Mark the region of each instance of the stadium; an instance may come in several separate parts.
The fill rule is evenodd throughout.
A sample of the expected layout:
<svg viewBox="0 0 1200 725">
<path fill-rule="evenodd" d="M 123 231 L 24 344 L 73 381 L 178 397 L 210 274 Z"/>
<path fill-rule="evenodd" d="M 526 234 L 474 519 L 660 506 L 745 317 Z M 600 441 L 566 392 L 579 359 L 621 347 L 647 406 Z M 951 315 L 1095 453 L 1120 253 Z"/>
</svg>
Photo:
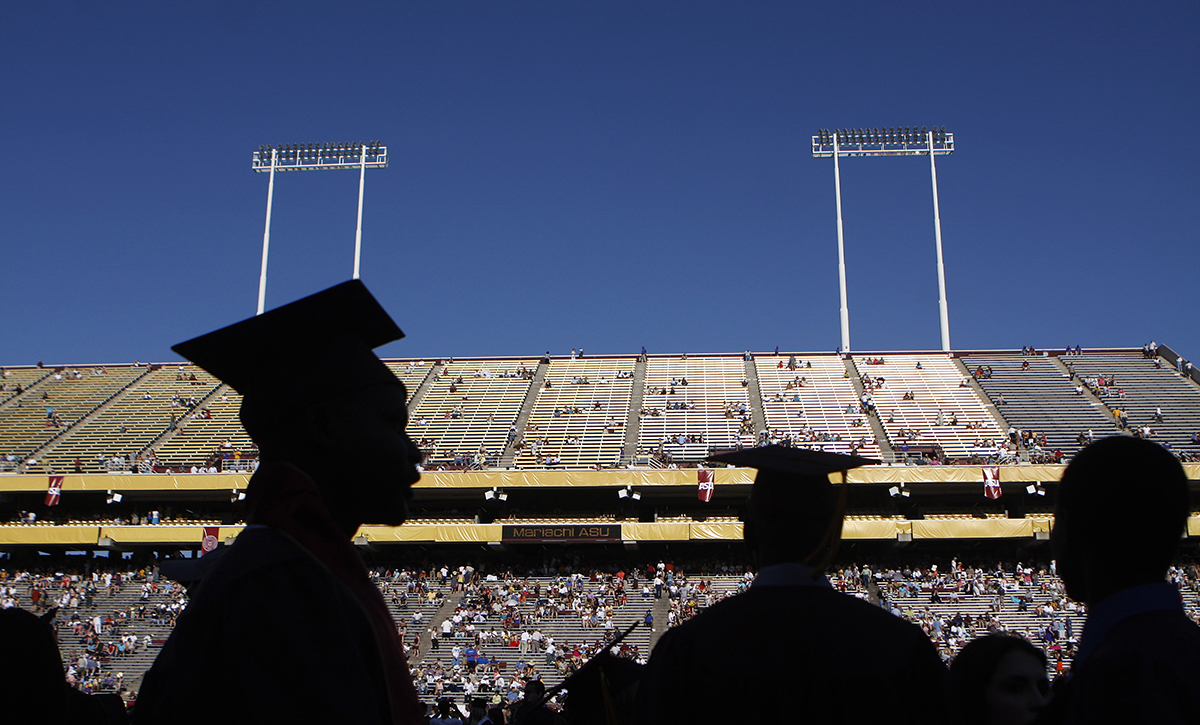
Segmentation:
<svg viewBox="0 0 1200 725">
<path fill-rule="evenodd" d="M 705 464 L 711 453 L 771 443 L 867 456 L 881 462 L 843 474 L 849 493 L 834 585 L 921 623 L 947 658 L 973 636 L 1001 629 L 1024 634 L 1048 651 L 1052 668 L 1067 667 L 1084 617 L 1053 574 L 1047 542 L 1058 481 L 1067 462 L 1088 441 L 1114 435 L 1149 437 L 1179 457 L 1193 484 L 1188 537 L 1200 537 L 1200 375 L 1169 347 L 1153 343 L 1142 348 L 824 353 L 777 351 L 715 354 L 414 359 L 384 360 L 408 388 L 409 434 L 426 456 L 408 522 L 396 527 L 362 526 L 355 538 L 402 632 L 421 699 L 464 694 L 504 696 L 523 673 L 557 685 L 614 635 L 634 626 L 621 645 L 623 656 L 644 660 L 664 629 L 745 586 L 752 576 L 743 544 L 741 522 L 754 470 Z M 5 604 L 39 611 L 59 605 L 59 620 L 80 636 L 59 638 L 81 688 L 132 694 L 168 634 L 187 592 L 158 572 L 167 558 L 199 559 L 206 551 L 230 544 L 242 529 L 242 496 L 258 452 L 237 418 L 241 399 L 234 390 L 192 364 L 6 366 L 0 403 L 0 536 Z M 1193 539 L 1173 572 L 1193 618 L 1200 616 Z M 464 675 L 467 656 L 481 676 Z"/>
</svg>

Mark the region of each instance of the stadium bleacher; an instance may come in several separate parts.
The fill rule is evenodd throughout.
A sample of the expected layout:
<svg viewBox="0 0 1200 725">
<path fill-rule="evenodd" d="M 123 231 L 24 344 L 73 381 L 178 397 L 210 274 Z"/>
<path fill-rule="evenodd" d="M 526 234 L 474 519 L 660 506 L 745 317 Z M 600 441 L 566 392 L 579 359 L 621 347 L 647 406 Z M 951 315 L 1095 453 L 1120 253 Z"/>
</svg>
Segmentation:
<svg viewBox="0 0 1200 725">
<path fill-rule="evenodd" d="M 1122 408 L 1130 431 L 1141 433 L 1146 428 L 1180 455 L 1200 454 L 1200 386 L 1170 367 L 1131 348 L 1058 355 L 1009 352 L 919 353 L 867 353 L 848 358 L 831 354 L 763 354 L 748 363 L 739 355 L 648 356 L 644 364 L 632 357 L 460 359 L 451 361 L 387 360 L 410 393 L 410 436 L 423 443 L 428 466 L 450 468 L 593 469 L 640 463 L 691 465 L 712 452 L 766 440 L 881 457 L 889 462 L 965 462 L 1016 458 L 1045 463 L 1056 449 L 1068 460 L 1089 429 L 1095 438 L 1120 432 L 1111 410 Z M 193 365 L 6 369 L 12 387 L 0 405 L 0 457 L 13 456 L 6 470 L 72 472 L 78 459 L 83 473 L 109 470 L 118 457 L 131 469 L 138 457 L 174 471 L 223 461 L 222 467 L 246 471 L 246 457 L 223 454 L 252 451 L 253 444 L 236 418 L 241 396 Z M 1010 436 L 1006 425 L 1046 437 L 1034 450 L 1003 450 Z M 194 399 L 197 411 L 180 405 Z"/>
</svg>

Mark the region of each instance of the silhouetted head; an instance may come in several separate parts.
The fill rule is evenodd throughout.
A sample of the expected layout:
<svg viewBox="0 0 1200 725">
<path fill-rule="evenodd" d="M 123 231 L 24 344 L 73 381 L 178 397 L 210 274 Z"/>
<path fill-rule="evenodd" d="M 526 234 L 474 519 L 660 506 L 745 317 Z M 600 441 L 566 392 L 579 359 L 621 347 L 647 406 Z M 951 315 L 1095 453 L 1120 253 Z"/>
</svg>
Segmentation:
<svg viewBox="0 0 1200 725">
<path fill-rule="evenodd" d="M 12 716 L 14 722 L 21 722 L 21 715 L 37 716 L 28 722 L 58 722 L 67 709 L 67 686 L 61 656 L 51 624 L 53 613 L 40 617 L 20 608 L 0 609 L 0 651 L 6 654 L 0 658 L 0 699 L 8 716 Z"/>
<path fill-rule="evenodd" d="M 361 282 L 353 280 L 177 345 L 172 348 L 243 394 L 240 421 L 258 446 L 263 462 L 287 462 L 306 472 L 317 485 L 328 508 L 342 527 L 352 532 L 361 523 L 396 525 L 405 521 L 410 488 L 418 479 L 419 451 L 405 433 L 407 422 L 407 391 L 397 377 L 374 353 L 372 349 L 405 336 Z"/>
<path fill-rule="evenodd" d="M 1116 436 L 1096 441 L 1077 454 L 1064 473 L 1058 493 L 1051 540 L 1059 574 L 1071 598 L 1095 604 L 1116 591 L 1131 586 L 1162 581 L 1181 540 L 1189 510 L 1188 480 L 1179 461 L 1161 446 L 1151 441 L 1124 436 Z"/>
<path fill-rule="evenodd" d="M 826 556 L 834 551 L 840 538 L 842 513 L 839 498 L 842 491 L 830 481 L 829 474 L 877 462 L 867 458 L 772 445 L 709 456 L 710 460 L 758 469 L 748 502 L 744 538 L 760 568 L 781 563 L 807 563 L 822 570 Z"/>
<path fill-rule="evenodd" d="M 1046 657 L 1040 649 L 1022 638 L 1008 635 L 990 635 L 970 641 L 954 659 L 950 667 L 955 722 L 964 725 L 1028 725 L 1034 722 L 1045 705 L 1049 691 Z"/>
</svg>

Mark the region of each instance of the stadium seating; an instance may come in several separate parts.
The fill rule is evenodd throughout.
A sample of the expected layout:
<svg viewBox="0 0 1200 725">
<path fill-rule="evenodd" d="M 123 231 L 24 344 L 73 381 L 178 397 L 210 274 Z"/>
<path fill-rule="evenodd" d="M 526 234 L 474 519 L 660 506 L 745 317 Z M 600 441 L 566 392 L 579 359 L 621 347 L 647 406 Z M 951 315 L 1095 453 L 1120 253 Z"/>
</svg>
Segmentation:
<svg viewBox="0 0 1200 725">
<path fill-rule="evenodd" d="M 424 396 L 410 412 L 408 432 L 426 454 L 425 466 L 449 465 L 470 466 L 478 455 L 494 466 L 507 443 L 509 429 L 515 422 L 531 385 L 532 372 L 537 366 L 537 360 L 501 359 L 490 360 L 470 359 L 436 367 Z"/>
<path fill-rule="evenodd" d="M 1150 439 L 1169 444 L 1174 448 L 1200 452 L 1200 447 L 1190 437 L 1200 431 L 1200 387 L 1168 366 L 1157 367 L 1154 362 L 1133 351 L 1088 351 L 1080 355 L 1059 358 L 1073 366 L 1076 375 L 1094 385 L 1100 398 L 1110 409 L 1119 408 L 1125 410 L 1129 428 L 1134 429 L 1149 426 L 1153 434 Z M 1161 408 L 1163 421 L 1155 420 L 1155 408 Z M 1105 379 L 1106 386 L 1098 387 L 1100 377 Z M 1118 391 L 1125 391 L 1122 398 Z"/>
<path fill-rule="evenodd" d="M 767 426 L 777 436 L 792 436 L 795 445 L 849 454 L 853 443 L 864 443 L 857 449 L 861 455 L 879 457 L 880 450 L 866 417 L 859 412 L 860 401 L 843 361 L 838 355 L 797 355 L 798 368 L 792 371 L 787 365 L 789 358 L 784 356 L 757 356 L 755 364 Z M 797 378 L 803 378 L 803 386 L 792 385 Z"/>
<path fill-rule="evenodd" d="M 126 390 L 129 384 L 148 373 L 145 367 L 113 366 L 105 369 L 105 374 L 97 375 L 91 368 L 67 369 L 53 373 L 6 407 L 0 415 L 0 452 L 10 452 L 26 457 L 57 436 L 67 437 L 76 433 L 75 427 L 86 423 L 85 418 L 110 399 Z M 61 422 L 61 428 L 50 425 L 50 408 Z M 70 470 L 63 466 L 55 466 L 60 471 Z"/>
<path fill-rule="evenodd" d="M 900 453 L 905 445 L 937 445 L 944 453 L 945 459 L 965 462 L 974 456 L 985 457 L 994 452 L 994 445 L 987 445 L 985 441 L 1002 439 L 1005 434 L 970 387 L 961 387 L 964 377 L 952 358 L 944 354 L 868 354 L 855 357 L 860 375 L 876 379 L 883 378 L 886 384 L 871 391 L 879 418 L 883 423 L 893 449 Z M 869 359 L 881 360 L 882 364 L 865 364 Z M 907 393 L 912 393 L 912 400 L 904 400 Z"/>
<path fill-rule="evenodd" d="M 581 359 L 556 359 L 550 364 L 543 387 L 536 391 L 536 400 L 525 431 L 519 432 L 523 445 L 514 462 L 517 468 L 555 467 L 584 468 L 616 466 L 620 461 L 633 381 L 632 377 L 618 377 L 618 373 L 633 373 L 635 358 L 585 358 Z"/>
<path fill-rule="evenodd" d="M 965 354 L 961 360 L 972 373 L 980 367 L 992 367 L 991 378 L 979 378 L 978 382 L 993 402 L 1005 401 L 997 407 L 1010 425 L 1020 430 L 1046 434 L 1048 451 L 1061 450 L 1068 460 L 1081 446 L 1077 436 L 1091 429 L 1095 438 L 1118 434 L 1111 416 L 1100 406 L 1094 405 L 1089 397 L 1076 394 L 1075 384 L 1057 359 L 1046 356 L 1024 356 L 1014 353 Z M 1063 358 L 1078 361 L 1081 357 Z M 1028 369 L 1022 369 L 1025 362 L 1029 363 Z"/>
<path fill-rule="evenodd" d="M 745 361 L 739 356 L 670 357 L 651 357 L 647 359 L 638 444 L 639 449 L 649 453 L 663 450 L 676 460 L 701 461 L 712 450 L 728 450 L 741 445 L 753 445 L 755 438 L 753 430 L 739 433 L 740 421 L 737 405 L 749 406 L 747 388 L 740 383 L 745 375 Z"/>
<path fill-rule="evenodd" d="M 216 387 L 218 381 L 202 369 L 191 365 L 163 366 L 149 372 L 121 391 L 106 408 L 91 416 L 42 457 L 37 468 L 65 472 L 73 470 L 75 460 L 79 460 L 86 473 L 105 471 L 105 460 L 122 457 L 131 462 L 157 437 L 169 430 L 173 422 L 182 417 L 199 414 L 200 408 L 191 411 L 182 404 L 190 400 L 201 400 Z M 172 401 L 180 401 L 173 408 Z"/>
</svg>

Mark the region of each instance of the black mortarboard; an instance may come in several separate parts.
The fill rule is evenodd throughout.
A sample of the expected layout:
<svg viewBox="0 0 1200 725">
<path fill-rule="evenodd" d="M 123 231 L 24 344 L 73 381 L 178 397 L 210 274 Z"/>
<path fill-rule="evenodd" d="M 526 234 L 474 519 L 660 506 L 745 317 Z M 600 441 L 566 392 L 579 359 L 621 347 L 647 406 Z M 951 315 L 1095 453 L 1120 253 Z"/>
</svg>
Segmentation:
<svg viewBox="0 0 1200 725">
<path fill-rule="evenodd" d="M 736 466 L 747 467 L 806 477 L 826 477 L 831 473 L 847 470 L 866 465 L 880 463 L 880 461 L 863 457 L 820 451 L 774 445 L 727 452 L 709 456 L 708 460 L 731 464 Z"/>
<path fill-rule="evenodd" d="M 400 385 L 399 381 L 371 350 L 405 336 L 360 280 L 351 280 L 259 315 L 175 345 L 173 350 L 228 384 L 244 396 L 282 394 L 308 396 L 321 391 L 338 392 L 378 384 Z"/>
<path fill-rule="evenodd" d="M 709 460 L 758 469 L 748 506 L 750 517 L 762 523 L 762 531 L 767 532 L 776 550 L 788 549 L 795 555 L 797 545 L 805 550 L 794 559 L 805 564 L 815 564 L 815 571 L 823 571 L 835 555 L 840 538 L 848 488 L 843 480 L 841 487 L 831 485 L 828 474 L 879 462 L 869 458 L 774 445 L 710 455 Z M 814 535 L 824 530 L 819 541 Z"/>
</svg>

